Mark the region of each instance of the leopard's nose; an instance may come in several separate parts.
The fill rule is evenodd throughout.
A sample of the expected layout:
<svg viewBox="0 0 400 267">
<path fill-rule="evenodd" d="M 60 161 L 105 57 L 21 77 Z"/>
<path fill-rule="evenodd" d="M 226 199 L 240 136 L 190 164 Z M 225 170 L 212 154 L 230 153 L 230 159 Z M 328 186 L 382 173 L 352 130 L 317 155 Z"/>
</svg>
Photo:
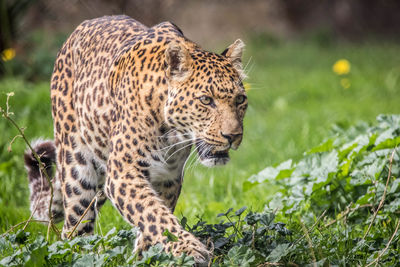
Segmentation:
<svg viewBox="0 0 400 267">
<path fill-rule="evenodd" d="M 236 149 L 238 147 L 241 141 L 243 133 L 242 132 L 238 133 L 230 133 L 232 134 L 222 133 L 221 131 L 221 135 L 228 140 L 229 143 L 231 148 Z"/>
</svg>

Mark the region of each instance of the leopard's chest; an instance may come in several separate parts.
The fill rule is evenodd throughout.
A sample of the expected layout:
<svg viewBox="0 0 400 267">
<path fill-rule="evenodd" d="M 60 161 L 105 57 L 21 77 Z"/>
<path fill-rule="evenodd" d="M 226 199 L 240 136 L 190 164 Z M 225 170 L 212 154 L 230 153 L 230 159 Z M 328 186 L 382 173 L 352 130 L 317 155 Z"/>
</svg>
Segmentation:
<svg viewBox="0 0 400 267">
<path fill-rule="evenodd" d="M 182 180 L 184 167 L 190 153 L 191 147 L 178 147 L 173 152 L 165 153 L 155 153 L 152 155 L 154 156 L 157 155 L 157 161 L 153 157 L 150 163 L 149 174 L 150 179 L 151 183 L 155 183 L 167 181 L 178 180 Z"/>
<path fill-rule="evenodd" d="M 156 145 L 157 149 L 153 150 L 151 153 L 151 159 L 149 173 L 151 183 L 156 184 L 161 182 L 170 181 L 174 181 L 180 182 L 183 177 L 183 171 L 191 150 L 192 146 L 192 141 L 185 138 L 179 133 L 174 130 L 170 130 L 165 134 L 159 134 L 163 137 L 157 140 Z"/>
</svg>

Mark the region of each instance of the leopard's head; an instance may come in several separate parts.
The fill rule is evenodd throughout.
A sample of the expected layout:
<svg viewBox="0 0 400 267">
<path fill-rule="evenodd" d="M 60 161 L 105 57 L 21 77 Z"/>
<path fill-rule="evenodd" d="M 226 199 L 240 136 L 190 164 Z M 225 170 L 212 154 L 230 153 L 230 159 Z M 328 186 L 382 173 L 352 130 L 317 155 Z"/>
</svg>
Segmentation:
<svg viewBox="0 0 400 267">
<path fill-rule="evenodd" d="M 206 166 L 224 165 L 229 161 L 229 148 L 237 149 L 242 140 L 243 132 L 243 120 L 247 106 L 247 98 L 242 81 L 245 77 L 242 67 L 242 54 L 244 46 L 242 40 L 237 40 L 220 55 L 202 50 L 196 46 L 188 46 L 184 43 L 169 43 L 165 53 L 166 74 L 168 85 L 168 98 L 165 105 L 164 112 L 166 123 L 180 133 L 181 139 L 192 140 L 196 147 L 201 163 Z"/>
</svg>

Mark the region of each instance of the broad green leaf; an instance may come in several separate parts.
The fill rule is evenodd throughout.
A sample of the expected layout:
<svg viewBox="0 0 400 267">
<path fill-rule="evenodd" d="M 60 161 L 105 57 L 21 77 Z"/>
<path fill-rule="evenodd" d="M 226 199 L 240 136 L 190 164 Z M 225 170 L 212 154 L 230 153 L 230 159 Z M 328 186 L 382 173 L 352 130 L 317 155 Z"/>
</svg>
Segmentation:
<svg viewBox="0 0 400 267">
<path fill-rule="evenodd" d="M 241 208 L 235 212 L 236 217 L 237 216 L 239 216 L 248 208 L 245 206 Z"/>
<path fill-rule="evenodd" d="M 46 257 L 48 253 L 47 248 L 47 243 L 44 238 L 43 236 L 39 236 L 30 246 L 29 244 L 29 249 L 30 255 L 29 259 L 25 264 L 28 266 L 41 266 L 45 265 L 46 261 Z"/>
<path fill-rule="evenodd" d="M 351 164 L 352 161 L 350 160 L 346 160 L 348 161 L 343 162 L 340 167 L 340 171 L 339 175 L 342 177 L 347 177 L 349 174 L 349 172 Z"/>
<path fill-rule="evenodd" d="M 279 180 L 290 177 L 292 174 L 294 170 L 295 169 L 282 169 L 284 170 L 280 170 L 279 174 L 274 178 L 277 180 Z"/>
<path fill-rule="evenodd" d="M 398 198 L 389 203 L 385 205 L 385 210 L 389 211 L 391 213 L 398 212 L 400 209 L 400 198 Z"/>
<path fill-rule="evenodd" d="M 360 197 L 356 202 L 356 204 L 362 205 L 366 204 L 371 203 L 372 200 L 374 199 L 375 195 L 374 193 L 367 193 L 369 194 L 365 194 Z"/>
<path fill-rule="evenodd" d="M 251 182 L 258 182 L 260 183 L 266 180 L 271 180 L 276 178 L 282 170 L 287 170 L 291 169 L 292 164 L 292 160 L 288 160 L 275 167 L 268 167 L 258 173 L 259 174 L 254 175 L 248 179 Z"/>
<path fill-rule="evenodd" d="M 349 153 L 356 147 L 357 147 L 357 143 L 353 143 L 351 144 L 346 144 L 345 147 L 340 150 L 338 156 L 339 160 L 342 161 L 347 158 L 348 158 Z"/>
<path fill-rule="evenodd" d="M 318 146 L 313 148 L 309 150 L 306 154 L 310 154 L 317 153 L 326 152 L 332 150 L 334 148 L 333 143 L 334 139 L 331 138 L 326 141 Z"/>
<path fill-rule="evenodd" d="M 363 151 L 364 151 L 371 145 L 370 142 L 370 136 L 366 134 L 365 134 L 357 137 L 354 141 L 357 145 L 349 154 L 351 158 L 353 158 L 358 155 Z"/>
<path fill-rule="evenodd" d="M 378 178 L 387 162 L 386 159 L 382 158 L 371 158 L 372 163 L 371 161 L 370 163 L 368 159 L 357 164 L 358 169 L 354 170 L 351 174 L 352 179 L 351 177 L 350 183 L 353 185 L 360 185 L 367 184 L 371 183 Z"/>
<path fill-rule="evenodd" d="M 392 134 L 394 133 L 393 129 L 390 128 L 386 130 L 379 134 L 375 141 L 375 145 L 378 146 L 383 142 L 393 139 L 395 136 Z"/>
<path fill-rule="evenodd" d="M 275 218 L 275 214 L 271 212 L 272 213 L 265 213 L 261 214 L 260 221 L 261 224 L 265 226 L 270 226 L 273 222 Z"/>
<path fill-rule="evenodd" d="M 224 262 L 229 266 L 236 266 L 251 267 L 255 259 L 254 253 L 251 249 L 251 248 L 243 246 L 236 246 L 231 249 L 230 249 Z"/>
<path fill-rule="evenodd" d="M 398 178 L 394 180 L 390 188 L 389 193 L 389 194 L 393 194 L 393 193 L 397 192 L 398 188 L 399 190 L 400 182 L 400 178 Z"/>
<path fill-rule="evenodd" d="M 282 257 L 286 256 L 291 250 L 289 248 L 290 244 L 288 243 L 283 243 L 285 244 L 280 244 L 275 247 L 271 252 L 269 256 L 267 257 L 267 261 L 269 261 L 275 263 L 280 261 Z"/>
<path fill-rule="evenodd" d="M 373 151 L 382 150 L 380 149 L 394 148 L 398 146 L 399 146 L 400 142 L 400 136 L 390 139 L 386 139 L 374 147 Z"/>
<path fill-rule="evenodd" d="M 73 266 L 80 267 L 94 266 L 95 262 L 95 255 L 93 254 L 87 254 L 82 256 L 75 261 L 73 262 Z"/>
<path fill-rule="evenodd" d="M 309 176 L 311 180 L 310 181 L 311 183 L 306 187 L 309 188 L 307 195 L 311 193 L 310 190 L 315 186 L 313 185 L 319 186 L 323 183 L 327 182 L 330 173 L 334 173 L 337 172 L 338 160 L 337 151 L 332 151 L 328 153 L 319 153 L 313 154 L 307 157 L 297 165 L 295 171 L 293 172 L 293 176 Z"/>
</svg>

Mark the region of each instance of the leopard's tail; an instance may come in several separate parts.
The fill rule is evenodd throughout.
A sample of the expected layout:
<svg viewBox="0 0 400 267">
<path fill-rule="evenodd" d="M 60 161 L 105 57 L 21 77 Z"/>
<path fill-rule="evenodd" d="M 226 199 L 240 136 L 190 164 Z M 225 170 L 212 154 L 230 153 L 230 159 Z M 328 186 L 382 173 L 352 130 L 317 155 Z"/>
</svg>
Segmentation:
<svg viewBox="0 0 400 267">
<path fill-rule="evenodd" d="M 25 166 L 27 170 L 30 190 L 30 208 L 34 219 L 38 220 L 49 221 L 49 207 L 51 196 L 51 191 L 49 183 L 44 173 L 39 169 L 39 163 L 34 156 L 31 150 L 28 148 L 24 155 Z M 53 198 L 51 210 L 54 223 L 62 220 L 64 216 L 64 212 L 62 203 L 61 186 L 59 179 L 54 178 L 54 171 L 56 156 L 56 148 L 54 142 L 50 140 L 45 140 L 39 139 L 31 143 L 32 147 L 44 165 L 45 172 L 46 172 L 51 180 L 53 188 Z"/>
</svg>

